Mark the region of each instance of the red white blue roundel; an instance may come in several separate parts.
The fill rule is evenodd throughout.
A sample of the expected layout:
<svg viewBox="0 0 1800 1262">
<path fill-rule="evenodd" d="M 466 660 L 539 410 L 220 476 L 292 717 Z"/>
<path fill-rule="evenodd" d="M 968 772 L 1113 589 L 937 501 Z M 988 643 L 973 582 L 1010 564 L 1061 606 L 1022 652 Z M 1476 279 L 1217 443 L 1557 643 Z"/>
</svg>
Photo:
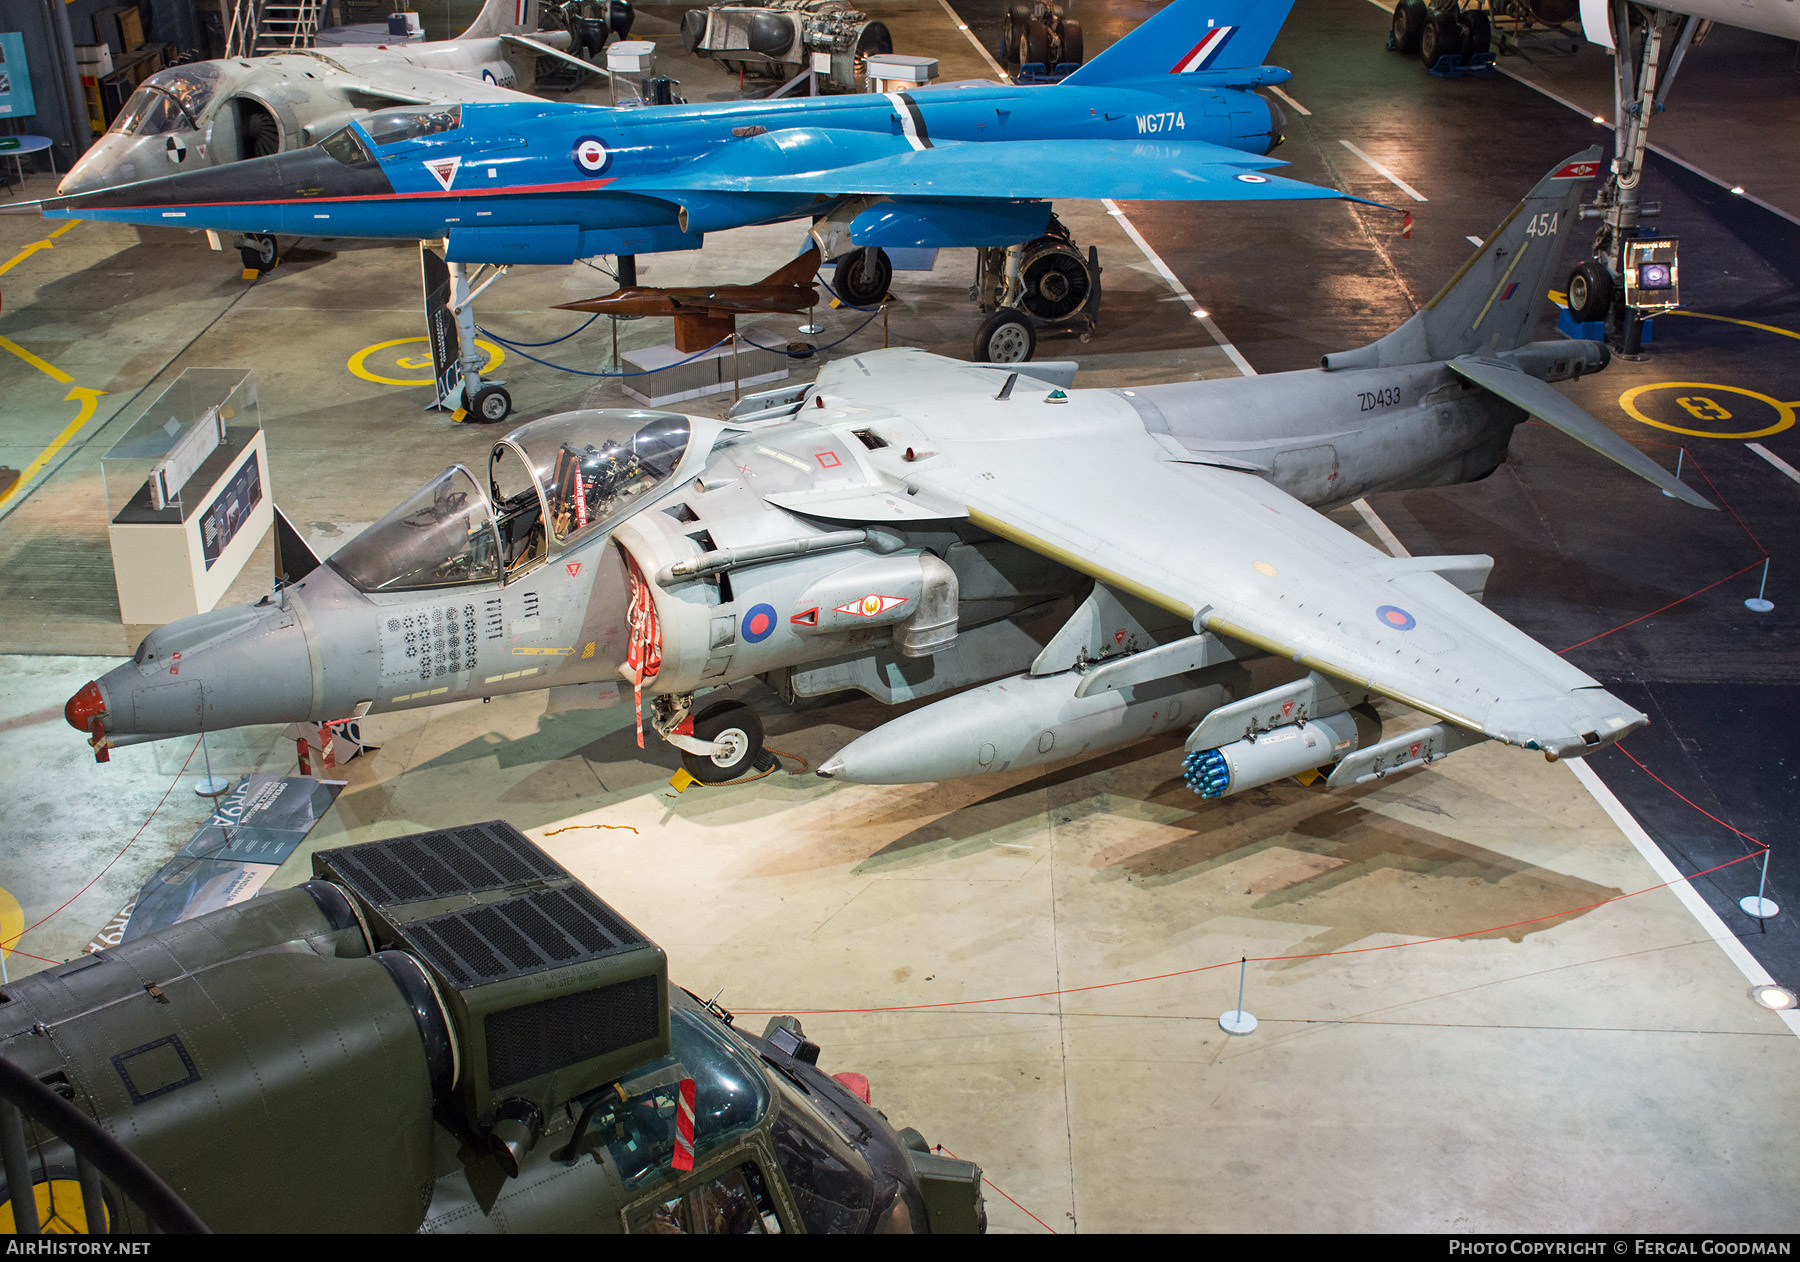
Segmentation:
<svg viewBox="0 0 1800 1262">
<path fill-rule="evenodd" d="M 775 628 L 777 620 L 776 611 L 771 605 L 764 603 L 755 606 L 744 615 L 742 630 L 742 638 L 748 643 L 758 643 L 768 638 Z"/>
<path fill-rule="evenodd" d="M 1395 630 L 1409 631 L 1417 625 L 1413 616 L 1403 609 L 1389 605 L 1383 605 L 1376 610 L 1376 615 L 1383 624 Z"/>
<path fill-rule="evenodd" d="M 605 144 L 597 137 L 587 136 L 579 139 L 574 146 L 574 156 L 577 166 L 584 174 L 597 175 L 603 172 L 610 163 L 611 154 Z"/>
<path fill-rule="evenodd" d="M 1241 182 L 1252 184 L 1262 184 L 1269 183 L 1269 177 L 1254 173 L 1240 173 L 1234 177 Z"/>
</svg>

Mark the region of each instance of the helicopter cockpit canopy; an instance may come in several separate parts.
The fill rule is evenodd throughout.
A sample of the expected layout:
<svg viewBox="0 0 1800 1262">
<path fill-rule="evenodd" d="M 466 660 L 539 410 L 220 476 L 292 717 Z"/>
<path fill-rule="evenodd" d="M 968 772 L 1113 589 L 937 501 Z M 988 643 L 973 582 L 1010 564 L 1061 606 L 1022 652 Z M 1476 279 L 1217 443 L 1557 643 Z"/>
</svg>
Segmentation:
<svg viewBox="0 0 1800 1262">
<path fill-rule="evenodd" d="M 539 490 L 552 538 L 560 547 L 592 530 L 607 529 L 677 471 L 694 437 L 687 416 L 646 409 L 582 411 L 548 418 L 521 427 L 495 445 L 493 461 L 496 468 L 508 451 L 522 458 Z"/>
<path fill-rule="evenodd" d="M 500 550 L 493 511 L 479 484 L 464 466 L 453 465 L 329 557 L 326 563 L 363 592 L 410 590 L 497 581 L 500 577 Z"/>
<path fill-rule="evenodd" d="M 199 129 L 200 118 L 223 82 L 224 76 L 219 66 L 207 61 L 164 69 L 148 77 L 132 95 L 109 129 L 110 133 L 138 136 L 169 134 Z"/>
</svg>

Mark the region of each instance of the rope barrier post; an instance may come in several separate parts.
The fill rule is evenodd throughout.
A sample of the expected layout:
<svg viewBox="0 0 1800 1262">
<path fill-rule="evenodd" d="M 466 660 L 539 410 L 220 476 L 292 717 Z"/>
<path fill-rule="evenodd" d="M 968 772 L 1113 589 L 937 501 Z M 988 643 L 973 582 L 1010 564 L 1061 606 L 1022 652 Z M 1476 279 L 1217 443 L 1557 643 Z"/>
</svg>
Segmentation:
<svg viewBox="0 0 1800 1262">
<path fill-rule="evenodd" d="M 1774 607 L 1773 603 L 1765 599 L 1766 585 L 1770 564 L 1770 558 L 1765 556 L 1762 578 L 1757 597 L 1746 599 L 1744 603 L 1745 607 L 1753 612 L 1764 613 L 1771 612 Z"/>
<path fill-rule="evenodd" d="M 1677 469 L 1674 476 L 1676 481 L 1680 482 L 1685 455 L 1685 446 L 1678 448 L 1678 460 Z M 1667 490 L 1660 492 L 1666 497 L 1675 498 L 1674 492 Z"/>
<path fill-rule="evenodd" d="M 883 348 L 888 349 L 889 343 L 888 304 L 885 297 L 881 300 L 881 309 L 883 324 Z"/>
<path fill-rule="evenodd" d="M 204 730 L 199 737 L 206 771 L 205 777 L 194 786 L 194 790 L 198 796 L 216 799 L 225 793 L 229 786 L 229 780 L 214 777 L 210 767 L 210 756 L 207 748 Z"/>
<path fill-rule="evenodd" d="M 1226 1032 L 1233 1035 L 1247 1035 L 1257 1028 L 1257 1018 L 1243 1010 L 1244 979 L 1247 968 L 1247 956 L 1240 959 L 1240 991 L 1236 1009 L 1221 1014 L 1218 1020 L 1220 1027 Z"/>
<path fill-rule="evenodd" d="M 734 387 L 734 403 L 741 398 L 741 391 L 738 354 L 739 348 L 739 339 L 735 330 L 735 317 L 733 331 L 731 335 Z"/>
<path fill-rule="evenodd" d="M 1779 905 L 1765 897 L 1770 848 L 1765 845 L 1762 856 L 1762 868 L 1758 894 L 1741 899 L 1739 905 L 1744 912 L 1760 921 L 1773 917 L 1779 913 Z"/>
</svg>

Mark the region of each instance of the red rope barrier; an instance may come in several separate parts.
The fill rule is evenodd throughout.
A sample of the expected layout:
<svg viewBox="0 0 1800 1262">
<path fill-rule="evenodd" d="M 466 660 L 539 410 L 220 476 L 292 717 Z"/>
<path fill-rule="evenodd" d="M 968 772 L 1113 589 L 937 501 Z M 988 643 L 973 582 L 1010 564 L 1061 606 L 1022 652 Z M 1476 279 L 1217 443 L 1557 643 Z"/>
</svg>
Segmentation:
<svg viewBox="0 0 1800 1262">
<path fill-rule="evenodd" d="M 65 909 L 95 885 L 117 861 L 132 847 L 155 817 L 186 770 L 201 742 L 197 740 L 169 787 L 144 822 L 117 854 L 85 885 L 62 904 L 36 922 L 9 938 L 0 941 L 0 945 L 15 943 Z M 44 960 L 39 956 L 28 956 L 30 958 Z"/>
<path fill-rule="evenodd" d="M 1058 1234 L 1055 1229 L 1023 1206 L 1003 1190 L 993 1183 L 985 1168 L 982 1172 L 982 1182 L 987 1187 L 998 1193 L 1033 1220 L 1052 1234 Z M 945 1153 L 953 1159 L 960 1160 L 955 1153 L 940 1144 L 935 1146 L 935 1150 Z"/>
</svg>

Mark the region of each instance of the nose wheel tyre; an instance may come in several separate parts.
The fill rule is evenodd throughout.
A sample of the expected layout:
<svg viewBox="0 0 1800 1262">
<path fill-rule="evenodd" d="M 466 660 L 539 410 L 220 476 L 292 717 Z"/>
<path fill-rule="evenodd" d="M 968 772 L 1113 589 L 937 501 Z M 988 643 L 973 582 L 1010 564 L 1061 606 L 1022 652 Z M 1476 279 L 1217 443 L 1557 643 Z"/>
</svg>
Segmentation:
<svg viewBox="0 0 1800 1262">
<path fill-rule="evenodd" d="M 1035 351 L 1035 331 L 1030 317 L 1019 309 L 1002 307 L 984 322 L 975 338 L 973 360 L 977 362 L 1010 364 L 1029 361 Z"/>
<path fill-rule="evenodd" d="M 468 402 L 469 419 L 477 423 L 488 424 L 502 422 L 511 413 L 512 405 L 508 391 L 497 385 L 488 385 L 481 388 Z"/>
<path fill-rule="evenodd" d="M 279 255 L 278 244 L 272 236 L 262 235 L 250 235 L 243 238 L 243 243 L 240 247 L 240 255 L 245 269 L 265 272 L 271 270 L 277 265 Z"/>
<path fill-rule="evenodd" d="M 719 784 L 738 779 L 753 769 L 764 748 L 762 724 L 754 710 L 739 702 L 721 702 L 703 711 L 694 721 L 693 734 L 697 739 L 715 742 L 721 749 L 710 756 L 682 751 L 682 765 L 695 780 L 709 784 Z"/>
</svg>

